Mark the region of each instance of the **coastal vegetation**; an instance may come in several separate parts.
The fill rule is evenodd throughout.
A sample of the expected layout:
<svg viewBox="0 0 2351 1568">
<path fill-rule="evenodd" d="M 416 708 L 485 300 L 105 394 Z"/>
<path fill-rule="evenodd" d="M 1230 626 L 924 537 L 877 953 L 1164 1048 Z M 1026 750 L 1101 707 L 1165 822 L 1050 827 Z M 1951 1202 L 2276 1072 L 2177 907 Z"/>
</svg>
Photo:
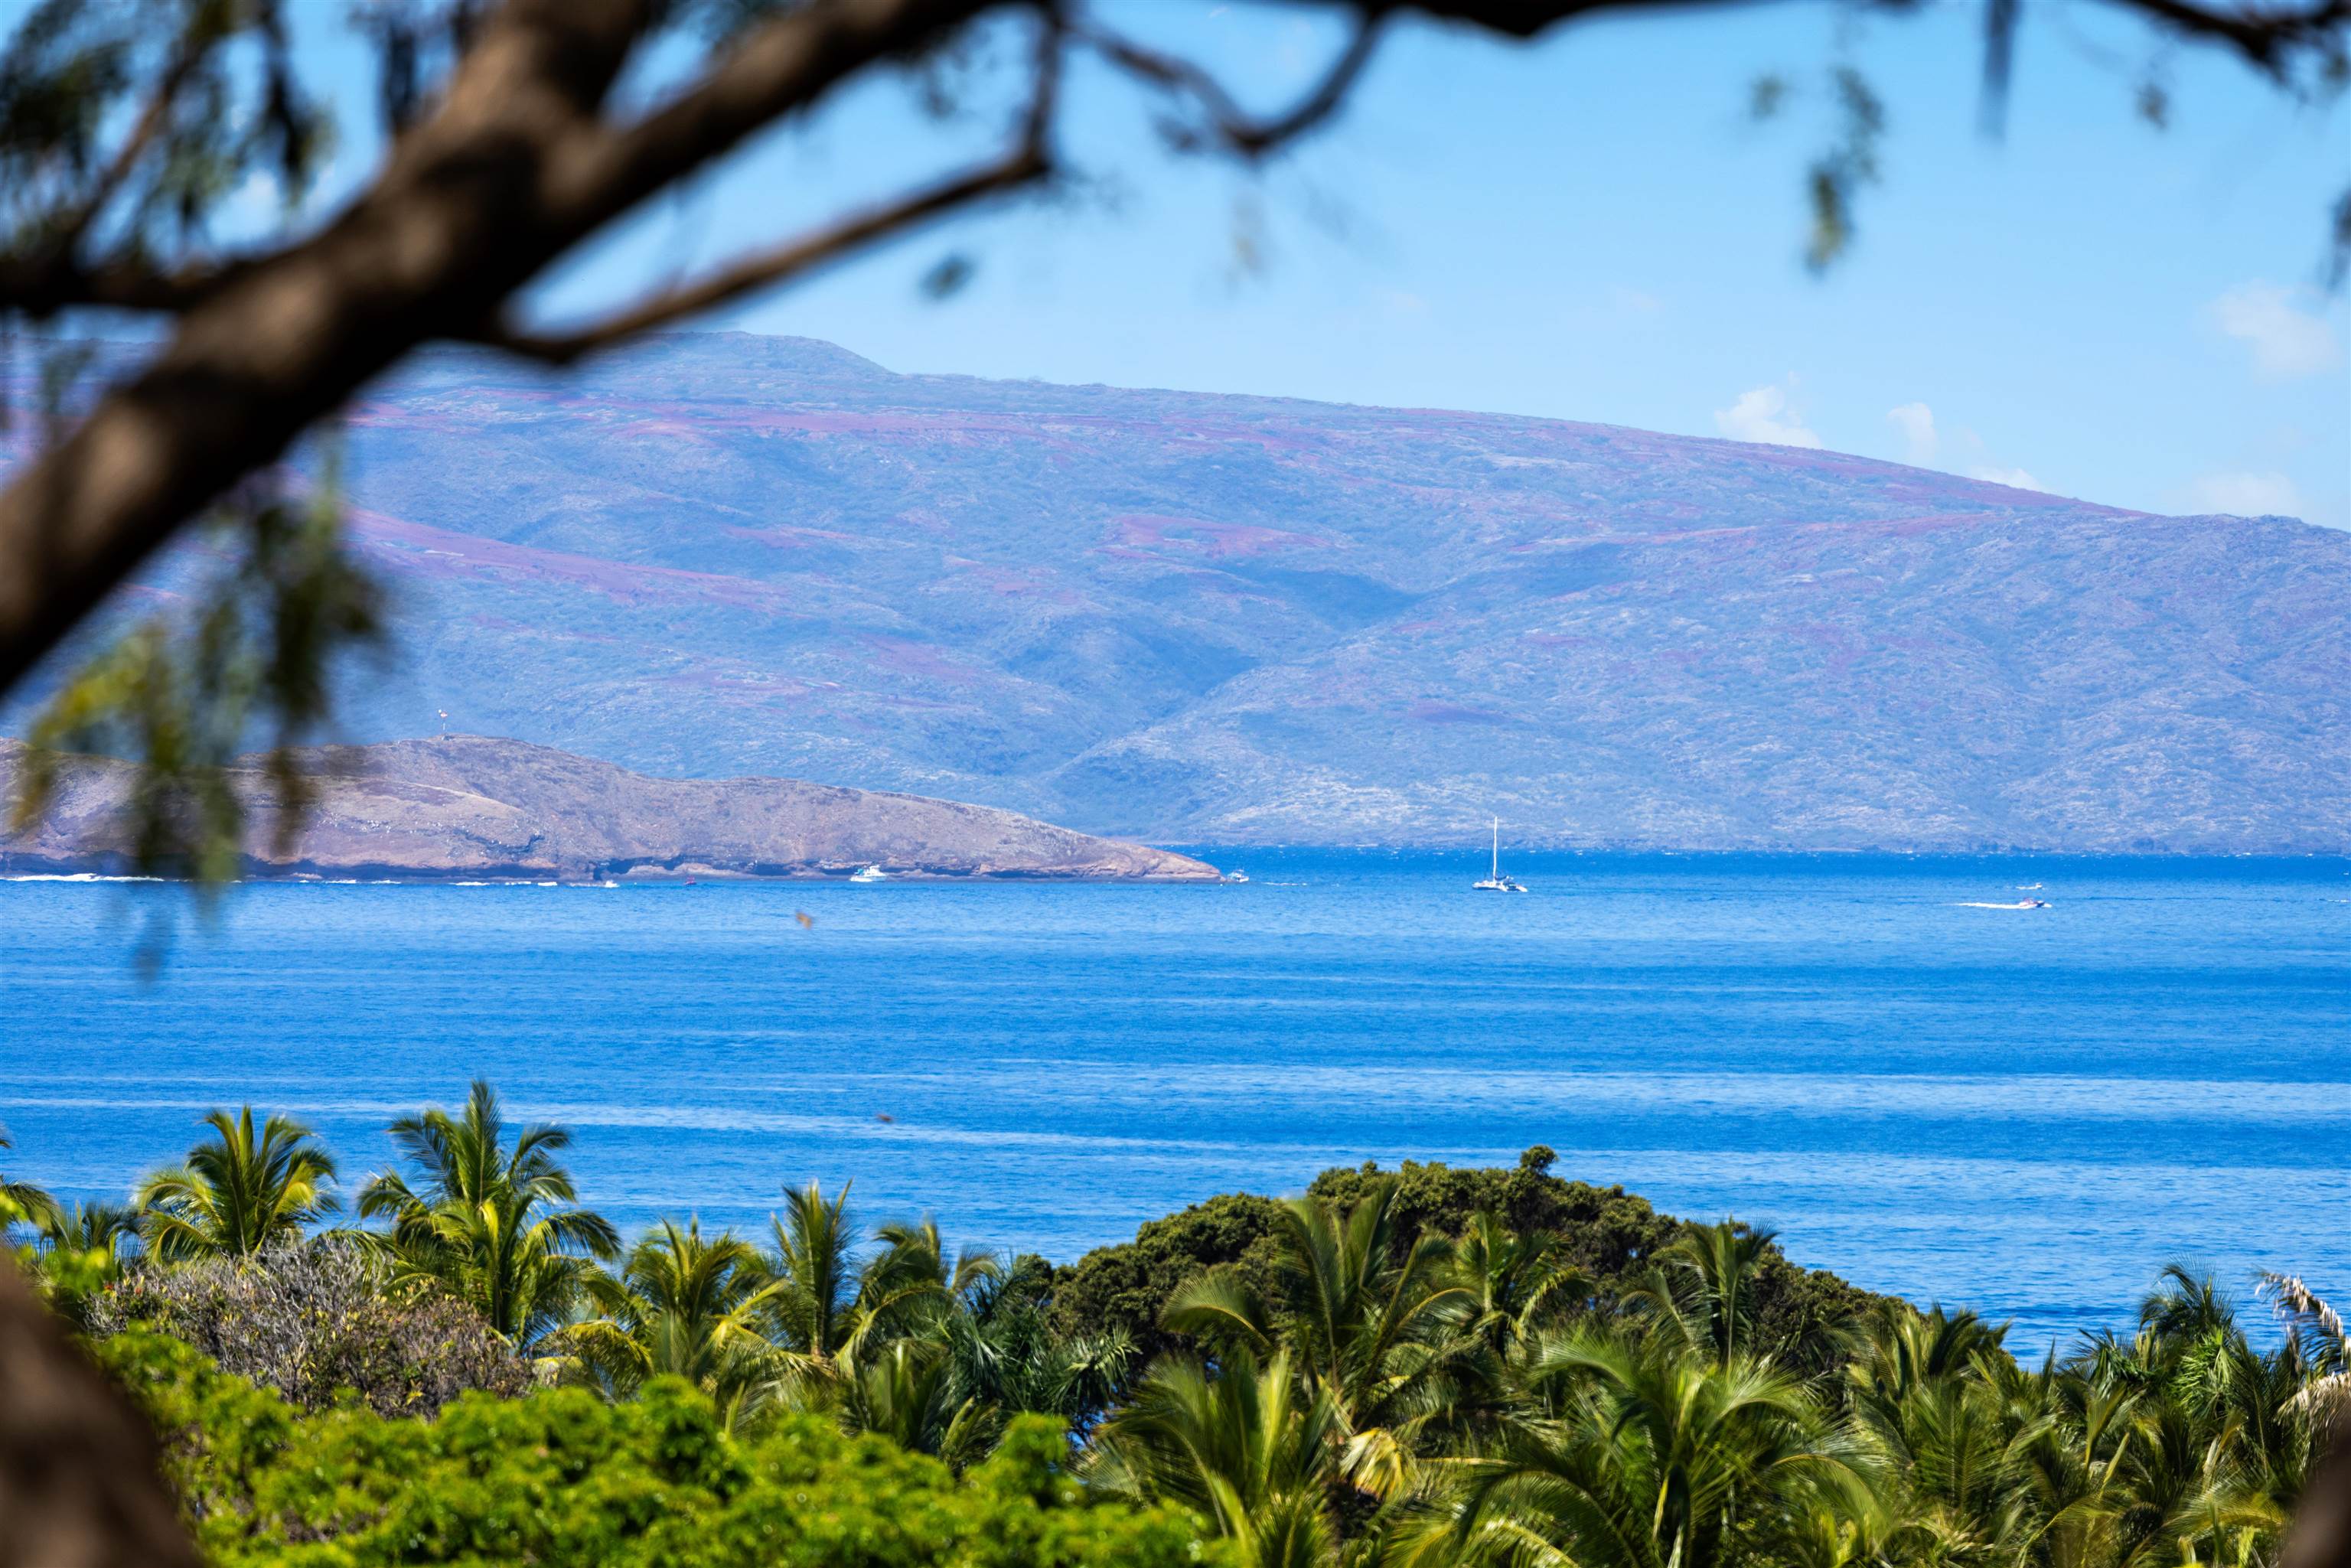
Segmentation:
<svg viewBox="0 0 2351 1568">
<path fill-rule="evenodd" d="M 2099 1333 L 2028 1365 L 1974 1312 L 1880 1297 L 1791 1262 L 1765 1229 L 1671 1219 L 1633 1195 L 1559 1178 L 1542 1147 L 1503 1168 L 1333 1169 L 1292 1201 L 1228 1194 L 1070 1264 L 955 1248 L 932 1220 L 863 1225 L 845 1188 L 788 1187 L 765 1237 L 665 1218 L 630 1241 L 578 1198 L 560 1128 L 509 1125 L 486 1083 L 463 1104 L 392 1122 L 401 1166 L 363 1179 L 346 1211 L 337 1161 L 300 1123 L 245 1109 L 207 1116 L 200 1141 L 120 1206 L 62 1204 L 29 1184 L 0 1180 L 0 1208 L 18 1266 L 154 1426 L 188 1527 L 215 1563 L 903 1563 L 1575 1564 L 1582 1568 L 2135 1568 L 2267 1565 L 2351 1396 L 2351 1339 L 2320 1294 L 2294 1277 L 2263 1276 L 2260 1321 L 2191 1269 L 2167 1270 L 2128 1330 Z"/>
</svg>

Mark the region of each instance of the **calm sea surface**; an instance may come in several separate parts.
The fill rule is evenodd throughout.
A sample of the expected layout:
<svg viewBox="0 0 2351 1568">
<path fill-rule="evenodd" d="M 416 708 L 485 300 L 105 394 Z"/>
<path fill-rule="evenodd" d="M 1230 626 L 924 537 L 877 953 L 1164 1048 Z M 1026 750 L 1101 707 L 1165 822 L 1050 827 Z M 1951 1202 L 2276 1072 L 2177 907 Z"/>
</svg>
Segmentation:
<svg viewBox="0 0 2351 1568">
<path fill-rule="evenodd" d="M 1507 1162 L 1537 1142 L 1558 1149 L 1560 1174 L 1631 1186 L 1673 1212 L 1772 1223 L 1792 1256 L 1870 1287 L 2012 1316 L 2025 1349 L 2124 1322 L 2162 1263 L 2192 1258 L 2240 1285 L 2255 1266 L 2291 1268 L 2351 1295 L 2351 864 L 2330 862 L 1520 857 L 1528 897 L 1471 894 L 1483 858 L 1249 852 L 1207 854 L 1249 869 L 1249 886 L 705 885 L 627 888 L 263 885 L 237 894 L 214 933 L 183 930 L 158 979 L 142 983 L 134 962 L 142 888 L 48 882 L 0 883 L 0 1117 L 17 1140 L 10 1171 L 76 1196 L 120 1196 L 138 1172 L 184 1148 L 204 1109 L 246 1099 L 310 1119 L 357 1176 L 388 1159 L 387 1117 L 490 1076 L 519 1113 L 574 1126 L 586 1197 L 626 1223 L 692 1209 L 708 1224 L 762 1225 L 781 1184 L 851 1178 L 869 1219 L 934 1210 L 954 1240 L 1029 1248 L 1063 1260 L 1217 1190 L 1297 1191 L 1320 1167 L 1370 1159 Z M 2036 882 L 2054 907 L 2029 914 L 1975 907 Z"/>
</svg>

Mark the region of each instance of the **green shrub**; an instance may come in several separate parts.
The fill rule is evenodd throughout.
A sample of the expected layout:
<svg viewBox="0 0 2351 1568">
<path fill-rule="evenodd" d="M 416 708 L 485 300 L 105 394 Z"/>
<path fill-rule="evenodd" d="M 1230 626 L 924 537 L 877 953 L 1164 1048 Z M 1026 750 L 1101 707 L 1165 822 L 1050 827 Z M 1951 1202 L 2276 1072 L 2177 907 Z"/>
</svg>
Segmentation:
<svg viewBox="0 0 2351 1568">
<path fill-rule="evenodd" d="M 1135 1345 L 1135 1367 L 1155 1355 L 1189 1347 L 1189 1341 L 1165 1329 L 1160 1321 L 1167 1301 L 1178 1285 L 1214 1266 L 1233 1265 L 1259 1290 L 1270 1286 L 1276 1252 L 1273 1237 L 1281 1205 L 1275 1199 L 1247 1194 L 1218 1195 L 1173 1215 L 1144 1222 L 1133 1241 L 1096 1249 L 1074 1264 L 1054 1270 L 1050 1325 L 1058 1334 L 1122 1333 Z"/>
<path fill-rule="evenodd" d="M 168 1445 L 167 1467 L 206 1553 L 221 1568 L 365 1568 L 392 1563 L 525 1563 L 607 1568 L 914 1568 L 918 1565 L 1218 1568 L 1230 1552 L 1186 1511 L 1093 1502 L 1069 1474 L 1070 1445 L 1058 1423 L 1038 1416 L 1015 1419 L 997 1454 L 958 1480 L 943 1463 L 871 1436 L 851 1438 L 820 1417 L 789 1417 L 747 1441 L 726 1436 L 711 1402 L 678 1379 L 656 1379 L 634 1403 L 612 1406 L 582 1390 L 553 1389 L 510 1400 L 468 1394 L 428 1421 L 387 1418 L 356 1406 L 307 1416 L 172 1339 L 134 1330 L 96 1344 L 99 1359 L 145 1408 Z"/>
<path fill-rule="evenodd" d="M 1326 1169 L 1308 1186 L 1309 1196 L 1342 1210 L 1359 1201 L 1378 1183 L 1393 1182 L 1399 1249 L 1425 1231 L 1458 1238 L 1476 1214 L 1490 1210 L 1518 1235 L 1547 1233 L 1559 1238 L 1565 1256 L 1587 1272 L 1602 1294 L 1618 1293 L 1637 1279 L 1660 1249 L 1698 1224 L 1657 1212 L 1647 1200 L 1617 1186 L 1604 1187 L 1551 1174 L 1557 1155 L 1544 1145 L 1525 1150 L 1515 1167 L 1473 1167 L 1405 1161 L 1391 1174 L 1373 1165 Z M 1867 1312 L 1902 1304 L 1853 1285 L 1825 1270 L 1808 1270 L 1789 1260 L 1775 1243 L 1766 1249 L 1752 1282 L 1756 1335 L 1805 1374 L 1819 1372 L 1837 1358 L 1836 1327 Z"/>
<path fill-rule="evenodd" d="M 1554 1151 L 1538 1145 L 1511 1167 L 1471 1167 L 1408 1161 L 1385 1173 L 1374 1165 L 1325 1169 L 1308 1187 L 1308 1196 L 1344 1211 L 1382 1183 L 1393 1184 L 1398 1253 L 1426 1232 L 1458 1238 L 1479 1212 L 1495 1212 L 1513 1232 L 1558 1236 L 1564 1256 L 1586 1272 L 1602 1293 L 1617 1293 L 1636 1278 L 1657 1250 L 1691 1228 L 1689 1222 L 1659 1213 L 1646 1200 L 1618 1186 L 1603 1187 L 1552 1175 Z M 1098 1249 L 1053 1275 L 1052 1326 L 1060 1333 L 1112 1329 L 1127 1334 L 1136 1344 L 1135 1369 L 1152 1355 L 1196 1348 L 1162 1325 L 1161 1315 L 1176 1287 L 1217 1265 L 1231 1265 L 1249 1287 L 1279 1301 L 1274 1276 L 1276 1199 L 1229 1193 L 1142 1225 L 1134 1241 Z M 1806 1370 L 1815 1370 L 1829 1354 L 1834 1325 L 1887 1301 L 1828 1273 L 1792 1265 L 1775 1246 L 1768 1250 L 1754 1284 L 1760 1329 L 1770 1343 L 1799 1347 Z"/>
</svg>

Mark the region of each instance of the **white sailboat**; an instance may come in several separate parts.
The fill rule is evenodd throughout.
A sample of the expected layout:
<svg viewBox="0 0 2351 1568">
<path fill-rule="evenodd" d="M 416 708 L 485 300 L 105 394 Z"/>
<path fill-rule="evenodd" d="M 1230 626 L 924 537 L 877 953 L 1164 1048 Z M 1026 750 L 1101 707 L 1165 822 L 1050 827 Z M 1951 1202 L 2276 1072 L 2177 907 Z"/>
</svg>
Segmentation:
<svg viewBox="0 0 2351 1568">
<path fill-rule="evenodd" d="M 1500 872 L 1499 862 L 1499 817 L 1493 820 L 1492 857 L 1489 878 L 1473 883 L 1473 890 L 1520 893 L 1529 891 L 1525 886 Z"/>
</svg>

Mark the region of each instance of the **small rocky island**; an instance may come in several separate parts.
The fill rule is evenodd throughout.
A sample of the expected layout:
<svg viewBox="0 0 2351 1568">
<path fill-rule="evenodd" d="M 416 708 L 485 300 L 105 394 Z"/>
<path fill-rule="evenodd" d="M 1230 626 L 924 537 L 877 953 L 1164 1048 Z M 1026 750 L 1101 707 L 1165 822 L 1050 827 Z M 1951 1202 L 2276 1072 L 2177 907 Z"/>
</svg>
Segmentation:
<svg viewBox="0 0 2351 1568">
<path fill-rule="evenodd" d="M 289 853 L 273 844 L 266 811 L 246 846 L 248 873 L 261 877 L 427 880 L 843 877 L 872 864 L 893 878 L 1215 882 L 1217 869 L 1180 854 L 1073 831 L 1000 810 L 903 794 L 832 787 L 788 779 L 674 779 L 647 777 L 602 762 L 515 740 L 458 735 L 310 753 L 304 763 L 318 779 L 318 800 Z M 0 836 L 0 862 L 11 874 L 118 871 L 128 862 L 121 810 L 133 773 L 129 763 L 89 758 L 68 764 L 47 818 L 20 836 Z M 0 770 L 11 799 L 22 743 L 0 738 Z M 248 800 L 269 800 L 260 758 L 252 758 Z"/>
</svg>

